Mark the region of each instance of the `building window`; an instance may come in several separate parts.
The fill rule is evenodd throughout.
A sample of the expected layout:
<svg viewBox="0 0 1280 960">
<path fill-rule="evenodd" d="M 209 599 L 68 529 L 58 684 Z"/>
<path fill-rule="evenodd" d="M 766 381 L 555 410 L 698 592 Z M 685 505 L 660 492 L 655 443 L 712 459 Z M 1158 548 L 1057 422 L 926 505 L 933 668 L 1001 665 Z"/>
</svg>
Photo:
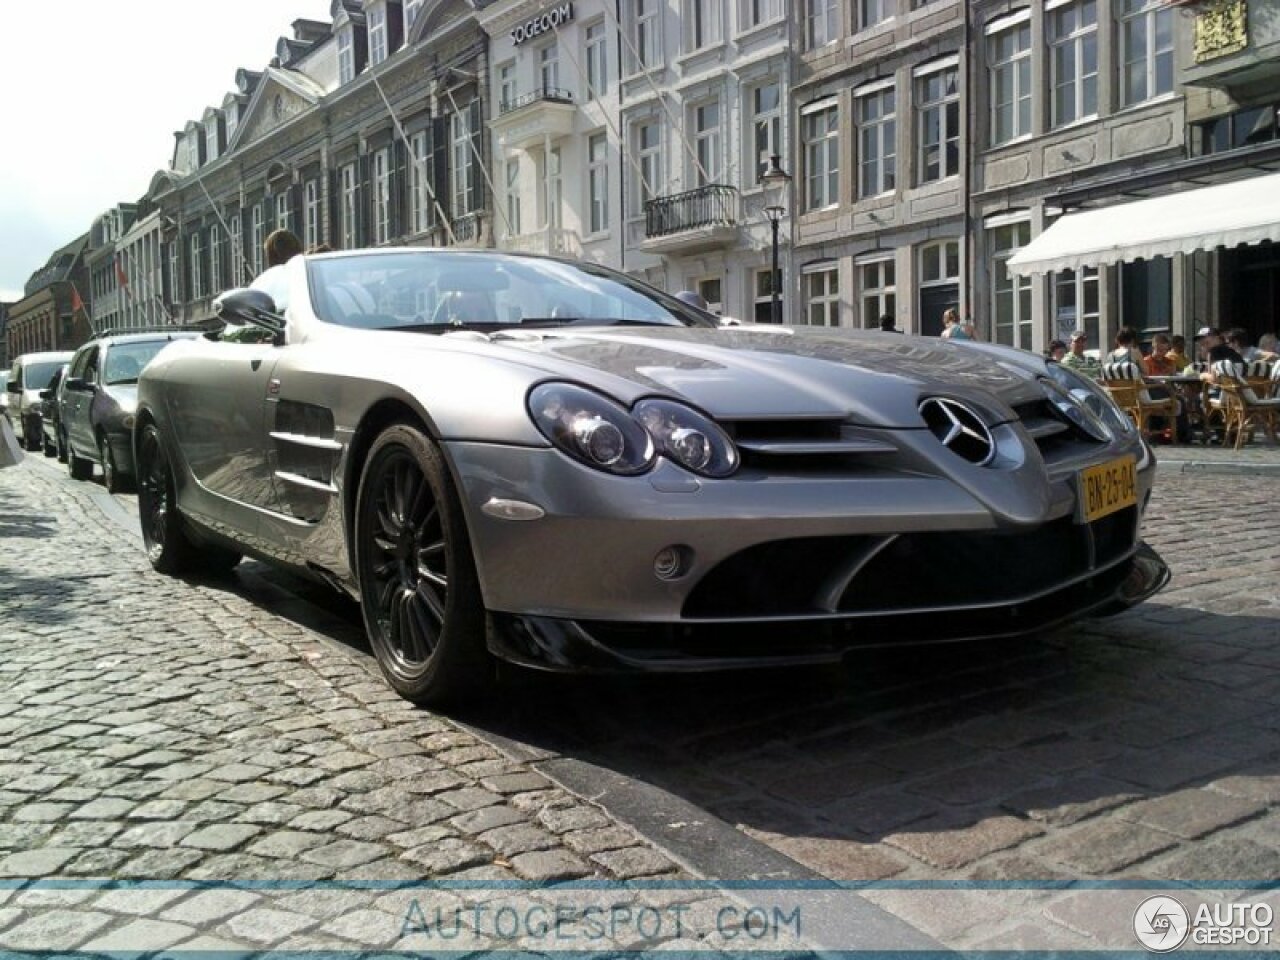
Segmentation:
<svg viewBox="0 0 1280 960">
<path fill-rule="evenodd" d="M 304 190 L 305 222 L 304 229 L 304 243 L 308 249 L 318 245 L 320 241 L 320 197 L 319 184 L 317 180 L 311 180 L 306 183 Z"/>
<path fill-rule="evenodd" d="M 217 158 L 219 154 L 218 131 L 218 125 L 216 117 L 211 116 L 207 122 L 205 130 L 206 142 L 206 157 L 207 161 L 211 162 Z"/>
<path fill-rule="evenodd" d="M 775 276 L 771 269 L 759 269 L 754 272 L 753 320 L 757 323 L 768 323 L 775 322 L 773 311 L 773 293 L 776 285 L 778 289 L 779 304 L 777 322 L 784 322 L 786 315 L 780 276 Z"/>
<path fill-rule="evenodd" d="M 546 177 L 540 180 L 539 188 L 542 192 L 541 202 L 543 224 L 546 229 L 557 230 L 562 226 L 563 192 L 562 159 L 560 147 L 552 147 L 545 159 L 547 166 Z"/>
<path fill-rule="evenodd" d="M 588 160 L 589 210 L 590 232 L 594 234 L 603 232 L 609 228 L 608 191 L 608 150 L 606 134 L 600 133 L 591 136 L 588 141 Z"/>
<path fill-rule="evenodd" d="M 498 84 L 499 112 L 508 111 L 518 96 L 515 77 L 515 63 L 508 62 L 498 67 Z"/>
<path fill-rule="evenodd" d="M 188 150 L 188 171 L 196 171 L 200 166 L 200 137 L 198 132 L 193 132 L 188 137 L 186 143 Z"/>
<path fill-rule="evenodd" d="M 1070 5 L 1056 8 L 1047 12 L 1047 28 L 1050 51 L 1051 119 L 1052 126 L 1060 126 L 1097 114 L 1098 37 L 1095 0 L 1081 0 Z"/>
<path fill-rule="evenodd" d="M 661 183 L 661 146 L 658 124 L 651 122 L 638 125 L 634 130 L 635 144 L 635 153 L 638 158 L 640 178 L 638 199 L 642 213 L 644 203 L 658 196 Z"/>
<path fill-rule="evenodd" d="M 896 275 L 895 262 L 891 257 L 864 263 L 859 265 L 859 273 L 861 296 L 861 324 L 864 329 L 877 329 L 880 316 L 896 317 Z"/>
<path fill-rule="evenodd" d="M 865 198 L 893 190 L 895 185 L 896 155 L 896 123 L 895 90 L 890 88 L 857 97 L 860 155 L 860 195 Z"/>
<path fill-rule="evenodd" d="M 231 216 L 229 221 L 231 266 L 233 271 L 231 286 L 238 286 L 243 282 L 246 271 L 246 265 L 243 253 L 243 226 L 242 217 L 238 212 Z"/>
<path fill-rule="evenodd" d="M 689 19 L 689 50 L 697 50 L 721 41 L 721 0 L 689 0 L 687 15 Z"/>
<path fill-rule="evenodd" d="M 759 26 L 777 19 L 783 15 L 782 0 L 745 0 L 744 21 L 748 28 Z"/>
<path fill-rule="evenodd" d="M 367 23 L 370 64 L 375 65 L 387 60 L 388 52 L 387 12 L 385 4 L 377 3 L 369 8 Z"/>
<path fill-rule="evenodd" d="M 202 272 L 203 258 L 203 245 L 202 232 L 199 228 L 190 235 L 190 258 L 189 262 L 191 299 L 196 300 L 204 296 L 204 288 Z"/>
<path fill-rule="evenodd" d="M 1097 267 L 1086 267 L 1079 271 L 1071 270 L 1061 271 L 1053 274 L 1052 283 L 1053 336 L 1069 344 L 1071 332 L 1079 328 L 1086 332 L 1088 345 L 1100 348 L 1100 322 L 1099 273 Z"/>
<path fill-rule="evenodd" d="M 167 244 L 167 279 L 170 302 L 176 304 L 181 302 L 179 259 L 180 261 L 179 245 L 176 239 Z"/>
<path fill-rule="evenodd" d="M 390 149 L 385 147 L 373 153 L 373 212 L 374 242 L 380 244 L 386 243 L 390 240 L 391 180 L 390 165 Z"/>
<path fill-rule="evenodd" d="M 917 330 L 924 335 L 940 335 L 943 330 L 942 314 L 949 308 L 959 308 L 960 245 L 958 240 L 942 240 L 922 245 L 919 254 L 919 308 Z"/>
<path fill-rule="evenodd" d="M 806 306 L 804 321 L 807 325 L 834 327 L 839 326 L 839 284 L 838 269 L 833 265 L 819 269 L 807 271 L 803 275 L 804 298 Z"/>
<path fill-rule="evenodd" d="M 358 245 L 357 224 L 358 202 L 358 185 L 356 163 L 350 163 L 339 168 L 341 215 L 340 220 L 342 249 L 355 249 Z"/>
<path fill-rule="evenodd" d="M 209 247 L 210 259 L 210 274 L 209 279 L 210 293 L 215 294 L 219 292 L 225 283 L 223 260 L 223 244 L 219 232 L 219 226 L 210 227 Z"/>
<path fill-rule="evenodd" d="M 468 112 L 460 111 L 451 115 L 451 152 L 452 216 L 457 217 L 470 212 L 470 198 L 472 194 L 475 174 L 471 144 L 472 134 Z"/>
<path fill-rule="evenodd" d="M 510 159 L 505 162 L 504 172 L 505 208 L 509 236 L 517 236 L 522 232 L 521 221 L 521 198 L 519 190 L 519 179 L 520 165 L 518 159 Z"/>
<path fill-rule="evenodd" d="M 918 139 L 919 147 L 918 167 L 920 183 L 929 183 L 957 175 L 959 171 L 960 109 L 957 68 L 953 66 L 926 74 L 917 78 L 917 90 L 919 125 Z"/>
<path fill-rule="evenodd" d="M 815 210 L 838 204 L 839 149 L 838 107 L 833 103 L 808 113 L 803 118 L 805 149 L 805 210 Z"/>
<path fill-rule="evenodd" d="M 560 90 L 558 43 L 552 43 L 539 49 L 539 64 L 541 89 L 545 95 Z"/>
<path fill-rule="evenodd" d="M 337 40 L 339 67 L 339 84 L 347 84 L 355 78 L 354 27 L 349 25 L 338 29 Z"/>
<path fill-rule="evenodd" d="M 999 144 L 1031 133 L 1031 37 L 1029 21 L 1006 28 L 989 37 L 989 75 L 991 106 L 991 135 L 993 144 Z"/>
<path fill-rule="evenodd" d="M 1134 104 L 1173 91 L 1173 38 L 1174 12 L 1171 6 L 1158 0 L 1120 0 L 1120 70 L 1121 100 L 1124 105 Z"/>
<path fill-rule="evenodd" d="M 804 0 L 805 30 L 805 39 L 806 49 L 813 50 L 834 42 L 838 39 L 838 0 Z"/>
<path fill-rule="evenodd" d="M 695 282 L 695 291 L 706 301 L 708 311 L 717 315 L 723 315 L 723 281 L 721 276 L 701 278 Z"/>
<path fill-rule="evenodd" d="M 897 0 L 857 0 L 857 4 L 859 16 L 859 28 L 865 29 L 885 21 L 891 16 Z"/>
<path fill-rule="evenodd" d="M 1268 105 L 1260 107 L 1253 107 L 1213 119 L 1198 125 L 1199 145 L 1200 153 L 1206 155 L 1270 142 L 1280 139 L 1280 105 Z"/>
<path fill-rule="evenodd" d="M 587 94 L 589 98 L 602 98 L 608 93 L 609 87 L 607 45 L 607 36 L 605 24 L 601 21 L 587 27 L 585 34 L 586 40 L 586 77 L 588 88 Z"/>
<path fill-rule="evenodd" d="M 646 69 L 659 65 L 661 61 L 660 44 L 660 28 L 661 0 L 634 0 L 635 8 L 635 49 L 634 54 L 637 60 L 637 69 Z"/>
<path fill-rule="evenodd" d="M 752 90 L 751 99 L 753 113 L 749 148 L 757 182 L 768 168 L 771 156 L 782 154 L 781 130 L 782 116 L 780 83 L 775 80 L 757 86 Z"/>
<path fill-rule="evenodd" d="M 410 34 L 410 30 L 418 12 L 421 8 L 423 0 L 404 0 L 403 9 L 403 34 L 407 41 Z"/>
<path fill-rule="evenodd" d="M 249 252 L 249 257 L 253 273 L 255 277 L 263 271 L 263 262 L 265 239 L 265 220 L 263 204 L 260 202 L 253 205 L 251 212 L 251 248 Z"/>
<path fill-rule="evenodd" d="M 412 232 L 416 234 L 428 230 L 432 220 L 432 205 L 427 172 L 429 160 L 427 148 L 427 136 L 425 131 L 420 131 L 412 136 L 410 140 L 411 155 L 410 198 L 410 219 Z"/>
<path fill-rule="evenodd" d="M 292 230 L 291 220 L 290 198 L 287 188 L 275 196 L 275 229 Z"/>
<path fill-rule="evenodd" d="M 224 112 L 226 129 L 226 141 L 229 146 L 238 126 L 238 106 L 234 104 Z"/>
<path fill-rule="evenodd" d="M 1147 260 L 1124 263 L 1120 267 L 1121 307 L 1120 320 L 1123 325 L 1132 327 L 1143 333 L 1169 330 L 1172 313 L 1172 260 L 1167 257 L 1154 257 Z"/>
<path fill-rule="evenodd" d="M 718 101 L 694 107 L 694 130 L 695 152 L 698 168 L 695 172 L 695 181 L 699 187 L 719 182 L 721 167 L 720 113 Z"/>
<path fill-rule="evenodd" d="M 1025 221 L 988 229 L 987 242 L 991 263 L 991 301 L 993 305 L 995 342 L 1028 350 L 1032 349 L 1032 303 L 1030 278 L 1014 276 L 1007 270 L 1007 261 L 1018 249 L 1030 242 L 1030 223 Z"/>
</svg>

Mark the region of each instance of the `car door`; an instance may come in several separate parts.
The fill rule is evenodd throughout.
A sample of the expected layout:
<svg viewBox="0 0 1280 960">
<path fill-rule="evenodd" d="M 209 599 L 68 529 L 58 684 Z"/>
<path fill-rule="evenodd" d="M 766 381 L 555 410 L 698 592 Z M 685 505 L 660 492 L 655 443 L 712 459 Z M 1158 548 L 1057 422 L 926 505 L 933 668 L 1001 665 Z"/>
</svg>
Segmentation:
<svg viewBox="0 0 1280 960">
<path fill-rule="evenodd" d="M 96 458 L 97 452 L 89 422 L 89 418 L 98 366 L 99 348 L 98 344 L 89 344 L 82 348 L 73 359 L 71 376 L 75 383 L 69 383 L 63 392 L 65 397 L 64 412 L 68 441 L 72 449 L 82 456 Z"/>
<path fill-rule="evenodd" d="M 271 376 L 283 348 L 268 344 L 199 340 L 169 365 L 166 375 L 168 382 L 168 412 L 181 453 L 194 477 L 204 489 L 237 503 L 274 510 L 278 509 L 267 456 L 266 409 L 271 390 Z M 225 516 L 224 520 L 241 527 L 243 518 Z"/>
</svg>

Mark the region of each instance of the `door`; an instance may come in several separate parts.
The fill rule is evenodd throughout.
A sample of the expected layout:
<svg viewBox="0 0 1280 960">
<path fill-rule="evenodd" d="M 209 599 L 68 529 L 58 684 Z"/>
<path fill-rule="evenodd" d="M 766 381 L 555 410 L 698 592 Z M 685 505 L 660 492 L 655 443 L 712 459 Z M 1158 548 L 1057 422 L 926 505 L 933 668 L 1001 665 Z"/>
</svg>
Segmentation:
<svg viewBox="0 0 1280 960">
<path fill-rule="evenodd" d="M 69 444 L 80 455 L 96 459 L 97 453 L 90 423 L 90 413 L 97 379 L 99 348 L 96 344 L 85 348 L 73 358 L 70 377 L 81 381 L 73 386 L 69 384 L 64 391 L 64 424 Z"/>
<path fill-rule="evenodd" d="M 171 364 L 167 373 L 169 416 L 181 454 L 198 483 L 207 490 L 229 500 L 259 508 L 278 509 L 267 459 L 266 412 L 272 373 L 283 348 L 267 344 L 198 340 Z"/>
</svg>

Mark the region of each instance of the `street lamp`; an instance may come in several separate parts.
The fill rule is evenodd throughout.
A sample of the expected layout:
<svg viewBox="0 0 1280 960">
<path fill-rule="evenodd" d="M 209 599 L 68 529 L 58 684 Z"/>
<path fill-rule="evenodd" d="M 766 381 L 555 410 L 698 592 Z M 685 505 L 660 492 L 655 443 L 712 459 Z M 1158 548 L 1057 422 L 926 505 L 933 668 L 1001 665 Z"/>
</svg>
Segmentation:
<svg viewBox="0 0 1280 960">
<path fill-rule="evenodd" d="M 770 320 L 775 324 L 781 324 L 779 296 L 780 279 L 779 260 L 779 230 L 780 222 L 787 212 L 785 205 L 786 191 L 793 178 L 780 166 L 780 157 L 776 154 L 771 156 L 769 167 L 759 180 L 764 189 L 766 202 L 763 212 L 771 224 L 772 238 L 772 262 L 771 285 L 772 296 Z"/>
</svg>

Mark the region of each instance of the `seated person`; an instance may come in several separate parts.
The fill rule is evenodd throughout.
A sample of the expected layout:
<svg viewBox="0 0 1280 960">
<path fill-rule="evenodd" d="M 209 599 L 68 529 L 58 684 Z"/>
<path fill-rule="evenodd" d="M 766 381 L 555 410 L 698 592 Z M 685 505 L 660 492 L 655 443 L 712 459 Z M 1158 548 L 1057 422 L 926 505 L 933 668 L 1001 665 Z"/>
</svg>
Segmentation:
<svg viewBox="0 0 1280 960">
<path fill-rule="evenodd" d="M 1184 370 L 1192 363 L 1185 353 L 1185 337 L 1178 335 L 1171 337 L 1170 348 L 1165 355 L 1176 371 Z"/>
<path fill-rule="evenodd" d="M 1076 329 L 1071 335 L 1069 346 L 1069 352 L 1065 354 L 1062 361 L 1063 365 L 1092 378 L 1097 378 L 1102 370 L 1099 362 L 1085 353 L 1087 341 L 1087 333 L 1081 329 Z"/>
<path fill-rule="evenodd" d="M 1165 334 L 1156 334 L 1152 340 L 1152 346 L 1150 354 L 1144 357 L 1142 363 L 1143 374 L 1150 377 L 1159 376 L 1168 376 L 1176 374 L 1181 368 L 1176 366 L 1168 355 L 1171 349 L 1171 343 L 1169 337 Z"/>
</svg>

